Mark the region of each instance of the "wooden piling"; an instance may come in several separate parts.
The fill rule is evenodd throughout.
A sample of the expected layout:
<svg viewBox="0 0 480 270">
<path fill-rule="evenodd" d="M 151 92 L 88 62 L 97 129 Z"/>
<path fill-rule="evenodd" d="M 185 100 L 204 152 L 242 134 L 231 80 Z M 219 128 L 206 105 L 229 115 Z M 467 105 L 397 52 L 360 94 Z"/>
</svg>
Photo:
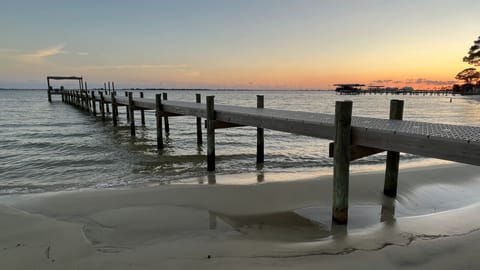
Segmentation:
<svg viewBox="0 0 480 270">
<path fill-rule="evenodd" d="M 90 98 L 88 92 L 88 86 L 86 81 L 84 82 L 85 86 L 85 92 L 84 90 L 85 98 L 85 105 L 86 111 L 91 112 L 90 103 Z"/>
<path fill-rule="evenodd" d="M 135 124 L 134 113 L 135 107 L 133 101 L 133 93 L 131 92 L 128 93 L 129 104 L 128 108 L 130 116 L 130 124 L 131 136 L 136 136 L 135 128 Z"/>
<path fill-rule="evenodd" d="M 144 109 L 142 109 L 140 110 L 141 114 L 141 125 L 144 126 L 145 126 L 145 116 Z M 144 99 L 142 98 L 144 98 L 144 93 L 142 92 L 140 92 L 140 98 Z"/>
<path fill-rule="evenodd" d="M 162 125 L 162 117 L 161 112 L 162 108 L 161 101 L 161 94 L 156 94 L 155 98 L 156 98 L 155 110 L 156 112 L 156 120 L 157 140 L 157 149 L 159 149 L 159 150 L 164 148 L 163 142 Z"/>
<path fill-rule="evenodd" d="M 116 115 L 118 120 L 119 115 L 117 102 L 116 105 L 115 109 L 113 109 L 113 104 L 112 107 L 112 113 L 116 113 L 114 114 Z M 117 96 L 117 92 L 115 91 L 111 91 L 111 92 L 115 97 Z"/>
<path fill-rule="evenodd" d="M 107 84 L 108 83 L 104 82 L 104 86 L 105 94 L 108 95 L 106 94 L 111 94 L 109 90 L 108 91 L 107 93 Z M 110 113 L 109 104 L 107 103 L 105 103 L 106 111 L 106 113 Z M 112 110 L 113 112 L 113 109 Z"/>
<path fill-rule="evenodd" d="M 256 163 L 264 163 L 264 129 L 262 128 L 257 127 L 257 152 Z M 262 109 L 264 108 L 264 96 L 262 95 L 257 95 L 257 108 Z"/>
<path fill-rule="evenodd" d="M 47 88 L 48 101 L 51 102 L 52 102 L 51 93 L 51 87 L 49 78 L 47 76 L 47 84 L 48 90 Z"/>
<path fill-rule="evenodd" d="M 207 121 L 207 170 L 210 171 L 215 171 L 215 128 L 214 130 L 215 125 L 214 120 L 215 122 L 214 100 L 214 96 L 207 96 L 206 99 Z"/>
<path fill-rule="evenodd" d="M 351 125 L 352 105 L 352 101 L 336 101 L 335 118 L 335 129 L 334 162 L 333 189 L 333 198 L 332 221 L 338 224 L 346 224 L 348 220 L 348 203 L 349 181 L 349 167 L 350 163 L 349 154 L 349 150 L 351 142 Z"/>
<path fill-rule="evenodd" d="M 131 121 L 130 120 L 129 106 L 127 106 L 125 107 L 126 113 L 127 122 Z M 125 92 L 125 97 L 128 97 L 129 95 L 129 93 L 127 92 Z"/>
<path fill-rule="evenodd" d="M 91 95 L 92 111 L 93 115 L 96 116 L 96 101 L 95 92 L 93 91 L 91 91 Z"/>
<path fill-rule="evenodd" d="M 168 116 L 164 116 L 165 131 L 166 135 L 168 135 L 170 130 L 169 127 L 169 121 Z M 168 98 L 167 93 L 163 93 L 163 99 L 164 101 L 168 100 Z"/>
<path fill-rule="evenodd" d="M 384 195 L 391 197 L 396 197 L 397 191 L 398 178 L 399 164 L 400 154 L 399 152 L 387 151 L 387 156 L 385 177 L 384 186 Z M 402 100 L 391 100 L 390 105 L 390 111 L 389 120 L 403 120 L 403 115 L 404 101 Z"/>
<path fill-rule="evenodd" d="M 83 90 L 81 90 L 80 93 L 80 106 L 82 110 L 86 110 L 85 107 L 85 99 Z"/>
<path fill-rule="evenodd" d="M 202 140 L 202 128 L 201 117 L 197 117 L 196 120 L 197 139 L 197 145 L 202 145 L 203 141 Z M 201 94 L 197 93 L 196 96 L 196 103 L 201 103 Z"/>
<path fill-rule="evenodd" d="M 99 92 L 100 98 L 100 108 L 102 119 L 102 121 L 105 121 L 105 101 L 104 96 L 102 91 Z"/>
<path fill-rule="evenodd" d="M 113 125 L 115 128 L 117 125 L 117 106 L 115 97 L 115 93 L 113 91 L 111 94 L 112 113 L 112 117 Z"/>
</svg>

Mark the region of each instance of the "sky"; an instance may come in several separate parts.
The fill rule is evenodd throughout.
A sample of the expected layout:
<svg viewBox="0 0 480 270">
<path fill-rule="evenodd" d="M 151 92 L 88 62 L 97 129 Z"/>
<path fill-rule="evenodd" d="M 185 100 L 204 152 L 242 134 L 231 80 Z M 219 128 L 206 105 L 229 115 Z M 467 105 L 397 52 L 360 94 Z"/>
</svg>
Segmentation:
<svg viewBox="0 0 480 270">
<path fill-rule="evenodd" d="M 454 77 L 461 70 L 470 66 L 461 60 L 480 33 L 480 1 L 476 0 L 258 0 L 115 0 L 84 0 L 80 1 L 60 0 L 2 0 L 0 14 L 0 88 L 46 88 L 46 75 L 68 75 L 83 76 L 91 87 L 102 87 L 105 81 L 114 81 L 117 87 L 274 89 L 333 89 L 335 83 L 358 83 L 401 87 L 408 86 L 424 89 L 440 88 L 455 83 Z"/>
</svg>

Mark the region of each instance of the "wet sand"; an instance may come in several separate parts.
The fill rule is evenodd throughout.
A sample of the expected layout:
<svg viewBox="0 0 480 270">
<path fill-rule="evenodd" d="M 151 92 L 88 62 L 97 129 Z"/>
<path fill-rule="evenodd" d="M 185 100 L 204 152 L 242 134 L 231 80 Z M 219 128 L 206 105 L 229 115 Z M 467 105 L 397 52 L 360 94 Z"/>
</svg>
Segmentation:
<svg viewBox="0 0 480 270">
<path fill-rule="evenodd" d="M 318 269 L 324 267 L 334 268 L 379 269 L 476 269 L 480 267 L 477 251 L 480 241 L 480 167 L 453 164 L 433 167 L 402 169 L 399 178 L 399 190 L 397 199 L 389 199 L 382 196 L 384 172 L 358 173 L 352 175 L 350 181 L 350 206 L 348 227 L 331 225 L 331 176 L 322 176 L 304 180 L 264 182 L 256 184 L 218 184 L 229 182 L 224 179 L 215 180 L 216 184 L 191 184 L 169 185 L 121 190 L 91 190 L 22 196 L 3 197 L 0 202 L 0 269 Z"/>
</svg>

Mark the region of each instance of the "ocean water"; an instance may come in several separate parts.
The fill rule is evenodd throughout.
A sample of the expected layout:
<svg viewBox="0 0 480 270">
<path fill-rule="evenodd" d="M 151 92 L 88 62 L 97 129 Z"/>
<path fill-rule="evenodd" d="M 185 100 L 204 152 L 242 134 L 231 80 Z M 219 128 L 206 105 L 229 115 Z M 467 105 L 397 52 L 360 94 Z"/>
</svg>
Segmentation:
<svg viewBox="0 0 480 270">
<path fill-rule="evenodd" d="M 136 115 L 137 137 L 131 137 L 125 114 L 125 107 L 120 108 L 119 127 L 113 128 L 110 118 L 104 123 L 97 117 L 61 102 L 60 96 L 53 96 L 53 103 L 47 101 L 46 91 L 32 90 L 1 90 L 0 95 L 0 185 L 0 195 L 32 193 L 90 188 L 111 188 L 153 184 L 188 183 L 206 175 L 206 145 L 196 146 L 195 117 L 170 117 L 170 132 L 165 139 L 165 149 L 159 153 L 156 148 L 155 116 L 153 112 L 146 112 L 146 126 L 141 128 L 139 111 Z M 215 95 L 215 104 L 225 104 L 245 106 L 256 106 L 256 94 L 265 95 L 265 108 L 327 113 L 333 113 L 336 100 L 353 100 L 353 116 L 388 118 L 390 99 L 405 99 L 404 119 L 420 121 L 480 126 L 480 97 L 444 96 L 377 95 L 341 96 L 329 91 L 168 91 L 168 100 L 195 101 L 195 93 L 201 93 L 203 103 L 206 95 Z M 265 165 L 258 169 L 255 163 L 256 141 L 256 128 L 241 127 L 216 131 L 217 175 L 231 175 L 249 173 L 266 175 L 270 174 L 315 172 L 320 171 L 331 172 L 333 160 L 328 157 L 328 141 L 320 139 L 269 130 L 265 130 Z M 385 154 L 377 154 L 352 163 L 352 170 L 368 170 L 385 163 Z M 418 164 L 437 161 L 403 153 L 401 163 Z M 157 91 L 144 91 L 146 97 L 154 97 Z M 140 93 L 135 90 L 135 97 Z"/>
</svg>

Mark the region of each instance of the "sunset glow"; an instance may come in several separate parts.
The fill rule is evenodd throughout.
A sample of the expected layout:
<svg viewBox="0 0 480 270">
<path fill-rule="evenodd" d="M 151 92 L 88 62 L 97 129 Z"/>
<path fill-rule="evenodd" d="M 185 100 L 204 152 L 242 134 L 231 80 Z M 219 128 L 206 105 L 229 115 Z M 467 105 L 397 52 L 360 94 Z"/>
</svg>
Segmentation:
<svg viewBox="0 0 480 270">
<path fill-rule="evenodd" d="M 287 89 L 332 89 L 334 83 L 351 82 L 400 87 L 407 86 L 432 89 L 453 85 L 456 73 L 470 65 L 461 62 L 474 39 L 479 35 L 480 17 L 476 14 L 480 8 L 480 1 L 377 1 L 315 1 L 311 0 L 285 1 L 264 0 L 260 1 L 182 1 L 77 1 L 10 1 L 0 9 L 0 28 L 4 38 L 0 42 L 0 88 L 16 87 L 39 88 L 45 87 L 45 77 L 50 74 L 84 76 L 92 87 L 101 87 L 104 81 L 114 81 L 121 87 L 206 88 Z"/>
</svg>

